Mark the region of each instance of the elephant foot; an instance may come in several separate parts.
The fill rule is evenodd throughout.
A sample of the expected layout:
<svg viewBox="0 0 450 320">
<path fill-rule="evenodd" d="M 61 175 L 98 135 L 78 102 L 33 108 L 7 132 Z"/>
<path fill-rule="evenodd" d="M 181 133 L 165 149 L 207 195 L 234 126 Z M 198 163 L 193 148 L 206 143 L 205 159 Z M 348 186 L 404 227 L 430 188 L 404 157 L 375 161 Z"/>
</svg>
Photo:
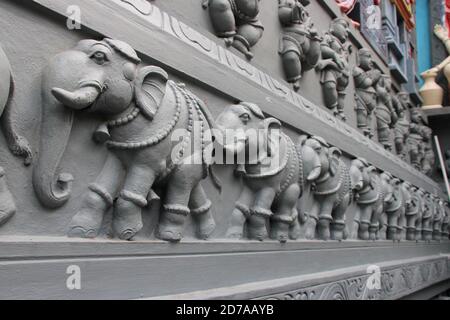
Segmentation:
<svg viewBox="0 0 450 320">
<path fill-rule="evenodd" d="M 142 219 L 142 209 L 145 205 L 144 201 L 137 204 L 138 201 L 137 196 L 130 193 L 122 193 L 120 198 L 117 200 L 114 214 L 113 223 L 113 228 L 119 239 L 124 240 L 130 240 L 141 230 L 143 226 Z"/>
<path fill-rule="evenodd" d="M 358 235 L 358 239 L 368 241 L 370 238 L 370 228 L 368 223 L 361 222 L 359 226 Z"/>
<path fill-rule="evenodd" d="M 346 238 L 346 234 L 345 225 L 337 224 L 332 226 L 334 227 L 333 228 L 331 232 L 331 238 L 332 240 L 341 241 L 345 239 Z"/>
<path fill-rule="evenodd" d="M 412 231 L 407 231 L 406 236 L 406 240 L 410 241 L 414 241 L 415 239 L 415 231 L 411 230 Z"/>
<path fill-rule="evenodd" d="M 291 240 L 295 240 L 299 239 L 301 232 L 301 227 L 299 222 L 297 218 L 290 227 L 289 233 L 289 237 Z"/>
<path fill-rule="evenodd" d="M 306 239 L 311 240 L 315 239 L 316 229 L 317 222 L 316 219 L 310 217 L 306 223 L 306 230 L 305 235 Z"/>
<path fill-rule="evenodd" d="M 197 225 L 197 236 L 199 239 L 206 240 L 209 238 L 216 228 L 216 224 L 214 219 L 210 211 L 211 205 L 212 205 L 209 200 L 205 205 L 200 208 L 195 209 L 191 209 L 191 214 L 193 218 Z"/>
<path fill-rule="evenodd" d="M 397 228 L 395 227 L 388 227 L 387 230 L 387 235 L 386 233 L 387 240 L 390 240 L 395 241 L 397 238 Z"/>
<path fill-rule="evenodd" d="M 158 226 L 157 237 L 162 240 L 170 242 L 179 242 L 182 240 L 185 221 L 191 210 L 187 207 L 179 205 L 164 205 L 164 211 L 161 216 L 160 221 Z"/>
<path fill-rule="evenodd" d="M 249 239 L 255 239 L 253 240 L 263 241 L 268 238 L 267 223 L 267 218 L 269 215 L 265 213 L 263 209 L 253 209 L 253 215 L 249 218 L 248 225 L 248 235 Z"/>
<path fill-rule="evenodd" d="M 318 238 L 325 241 L 330 240 L 331 236 L 330 227 L 330 220 L 326 219 L 320 219 L 318 223 L 317 234 L 318 232 Z"/>
<path fill-rule="evenodd" d="M 286 222 L 277 221 L 273 221 L 271 229 L 270 238 L 274 240 L 278 240 L 281 243 L 286 243 L 289 237 L 289 234 L 290 224 Z"/>
</svg>

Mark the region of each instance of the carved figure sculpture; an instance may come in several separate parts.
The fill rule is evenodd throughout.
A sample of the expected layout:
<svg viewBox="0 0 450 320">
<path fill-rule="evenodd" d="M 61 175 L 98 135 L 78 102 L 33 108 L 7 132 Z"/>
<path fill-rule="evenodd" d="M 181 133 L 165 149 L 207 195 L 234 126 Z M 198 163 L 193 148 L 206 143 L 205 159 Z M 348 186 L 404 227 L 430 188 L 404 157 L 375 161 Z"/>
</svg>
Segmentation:
<svg viewBox="0 0 450 320">
<path fill-rule="evenodd" d="M 434 202 L 435 206 L 435 210 L 433 218 L 433 232 L 432 236 L 433 240 L 441 240 L 441 234 L 443 221 L 445 214 L 445 208 L 444 201 L 438 197 L 435 197 Z"/>
<path fill-rule="evenodd" d="M 308 0 L 279 0 L 279 18 L 283 28 L 282 36 L 280 40 L 280 50 L 279 52 L 282 57 L 284 69 L 288 82 L 293 83 L 295 91 L 300 88 L 300 80 L 304 72 L 309 70 L 315 67 L 320 57 L 321 53 L 320 45 L 321 39 L 316 30 L 309 14 L 305 8 L 311 2 Z"/>
<path fill-rule="evenodd" d="M 445 202 L 444 207 L 444 216 L 442 222 L 441 234 L 441 238 L 444 240 L 449 239 L 450 223 L 449 204 L 449 202 Z"/>
<path fill-rule="evenodd" d="M 399 241 L 404 238 L 404 232 L 406 232 L 406 213 L 412 210 L 411 203 L 410 184 L 406 182 L 402 182 L 399 178 L 394 178 L 391 182 L 393 186 L 393 201 L 385 207 L 385 213 L 387 217 L 387 231 L 386 238 L 389 240 Z"/>
<path fill-rule="evenodd" d="M 398 119 L 395 125 L 394 131 L 395 141 L 396 150 L 398 155 L 404 160 L 407 158 L 407 142 L 409 137 L 410 131 L 410 121 L 407 115 L 408 110 L 411 108 L 411 104 L 409 94 L 405 92 L 400 92 L 397 96 L 398 103 L 395 103 L 394 106 L 396 109 Z"/>
<path fill-rule="evenodd" d="M 228 107 L 219 115 L 216 122 L 218 127 L 224 132 L 231 129 L 241 132 L 242 136 L 236 138 L 237 143 L 220 142 L 229 154 L 245 159 L 244 163 L 239 163 L 236 171 L 243 179 L 243 188 L 231 218 L 231 224 L 226 235 L 231 238 L 243 238 L 246 229 L 248 238 L 262 240 L 268 237 L 269 221 L 271 222 L 271 238 L 284 242 L 289 238 L 294 239 L 298 237 L 299 228 L 298 213 L 296 206 L 301 192 L 301 179 L 303 175 L 298 152 L 295 145 L 288 136 L 280 132 L 281 123 L 273 118 L 266 118 L 258 106 L 251 103 L 242 102 Z M 311 162 L 310 167 L 306 167 L 302 170 L 309 170 L 306 176 L 307 179 L 315 179 L 320 172 L 320 158 L 311 150 L 308 155 Z M 258 138 L 262 135 L 262 141 Z"/>
<path fill-rule="evenodd" d="M 344 239 L 348 236 L 348 232 L 345 228 L 345 214 L 347 209 L 351 202 L 353 191 L 362 188 L 362 180 L 355 177 L 361 177 L 360 169 L 354 167 L 348 168 L 341 158 L 342 153 L 339 149 L 331 146 L 322 137 L 310 137 L 304 144 L 314 150 L 320 158 L 321 168 L 320 175 L 313 182 L 312 188 L 313 202 L 306 225 L 306 239 L 314 239 L 317 230 L 318 238 L 324 240 L 340 240 Z"/>
<path fill-rule="evenodd" d="M 1 123 L 3 131 L 7 140 L 8 145 L 12 153 L 17 156 L 23 157 L 25 165 L 30 165 L 32 158 L 32 153 L 27 141 L 17 133 L 12 118 L 12 111 L 15 106 L 12 98 L 14 91 L 14 84 L 11 72 L 11 67 L 6 55 L 1 46 L 0 47 L 0 111 Z M 4 224 L 12 218 L 16 211 L 16 207 L 12 196 L 8 188 L 4 169 L 0 167 L 0 226 Z"/>
<path fill-rule="evenodd" d="M 406 213 L 406 240 L 412 241 L 416 240 L 417 236 L 421 233 L 422 223 L 422 213 L 424 210 L 423 192 L 417 186 L 413 186 L 410 188 L 411 196 L 411 202 L 410 209 Z"/>
<path fill-rule="evenodd" d="M 346 89 L 349 83 L 350 74 L 349 67 L 349 56 L 353 50 L 348 40 L 350 26 L 348 21 L 342 18 L 337 18 L 331 22 L 330 29 L 324 36 L 321 45 L 321 60 L 317 65 L 316 70 L 321 71 L 321 78 L 320 82 L 322 86 L 325 105 L 327 108 L 333 111 L 334 115 L 345 121 L 346 119 L 344 112 Z"/>
<path fill-rule="evenodd" d="M 422 217 L 422 227 L 421 232 L 422 230 L 421 240 L 427 241 L 431 241 L 432 239 L 433 227 L 433 218 L 435 214 L 435 208 L 433 196 L 429 193 L 427 192 L 424 197 L 425 205 Z"/>
<path fill-rule="evenodd" d="M 355 214 L 352 235 L 352 239 L 371 240 L 377 240 L 379 235 L 378 233 L 384 224 L 382 217 L 384 210 L 393 200 L 393 188 L 390 182 L 393 177 L 388 173 L 378 173 L 376 168 L 372 166 L 364 159 L 359 158 L 352 161 L 352 166 L 358 167 L 362 174 L 364 183 L 362 188 L 356 192 L 355 196 L 357 205 L 355 209 Z"/>
<path fill-rule="evenodd" d="M 435 160 L 435 156 L 433 148 L 433 133 L 432 129 L 427 126 L 423 126 L 422 129 L 422 134 L 424 146 L 423 159 L 422 158 L 421 168 L 422 172 L 427 175 L 430 176 L 432 175 L 436 159 Z"/>
<path fill-rule="evenodd" d="M 389 75 L 382 75 L 376 86 L 377 94 L 377 105 L 375 110 L 375 114 L 377 122 L 378 141 L 382 144 L 385 149 L 391 151 L 393 146 L 392 145 L 391 129 L 393 129 L 398 119 L 397 114 L 394 107 L 395 99 L 393 99 L 392 86 L 392 81 Z"/>
<path fill-rule="evenodd" d="M 409 137 L 408 145 L 410 153 L 411 164 L 418 170 L 421 170 L 421 167 L 424 156 L 424 146 L 423 135 L 425 124 L 424 120 L 423 115 L 420 110 L 416 108 L 411 110 L 410 136 Z"/>
<path fill-rule="evenodd" d="M 263 34 L 264 28 L 259 20 L 260 0 L 203 0 L 202 4 L 204 9 L 209 9 L 210 18 L 217 36 L 225 39 L 225 45 L 234 47 L 245 55 L 249 60 L 253 58 L 253 54 L 250 49 L 259 41 Z"/>
<path fill-rule="evenodd" d="M 356 102 L 357 126 L 362 131 L 365 136 L 372 137 L 373 135 L 371 127 L 371 117 L 373 112 L 377 105 L 377 96 L 376 85 L 381 77 L 381 72 L 373 67 L 373 63 L 371 53 L 369 50 L 363 48 L 359 50 L 358 56 L 359 60 L 358 66 L 354 68 L 353 75 L 356 89 L 355 98 Z"/>
<path fill-rule="evenodd" d="M 80 41 L 74 48 L 53 57 L 43 75 L 42 85 L 43 115 L 39 160 L 34 170 L 33 183 L 37 196 L 46 207 L 56 208 L 61 206 L 70 198 L 72 175 L 65 173 L 58 173 L 57 168 L 68 141 L 74 110 L 102 115 L 107 122 L 100 126 L 93 136 L 97 141 L 106 143 L 109 153 L 104 167 L 94 183 L 90 185 L 79 211 L 73 218 L 69 230 L 69 236 L 95 237 L 99 231 L 104 213 L 114 205 L 113 228 L 120 239 L 131 239 L 142 227 L 141 211 L 156 195 L 152 189 L 153 185 L 166 184 L 164 201 L 157 233 L 158 238 L 170 241 L 179 241 L 182 237 L 184 225 L 188 215 L 192 215 L 197 224 L 198 237 L 206 239 L 214 229 L 215 223 L 210 211 L 211 203 L 206 197 L 200 182 L 206 175 L 208 166 L 204 149 L 209 139 L 204 133 L 212 126 L 213 120 L 204 104 L 184 87 L 169 81 L 167 73 L 160 68 L 152 66 L 142 67 L 135 51 L 127 44 L 119 40 L 104 39 L 103 41 L 87 40 Z M 171 141 L 170 134 L 176 130 L 185 132 L 182 143 Z M 192 135 L 196 123 L 200 124 L 199 135 Z M 121 174 L 124 170 L 126 174 L 124 181 Z M 194 148 L 188 150 L 193 141 Z"/>
</svg>

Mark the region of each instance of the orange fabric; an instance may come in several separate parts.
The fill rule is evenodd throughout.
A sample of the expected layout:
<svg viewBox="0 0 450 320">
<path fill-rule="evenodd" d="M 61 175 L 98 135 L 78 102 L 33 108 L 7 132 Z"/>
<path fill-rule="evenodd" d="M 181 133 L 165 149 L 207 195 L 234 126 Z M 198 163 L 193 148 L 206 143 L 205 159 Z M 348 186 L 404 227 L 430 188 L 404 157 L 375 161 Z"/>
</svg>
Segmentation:
<svg viewBox="0 0 450 320">
<path fill-rule="evenodd" d="M 415 2 L 415 0 L 396 0 L 392 1 L 394 2 L 405 22 L 406 26 L 408 30 L 412 30 L 415 26 L 415 20 L 413 12 L 413 6 Z"/>
</svg>

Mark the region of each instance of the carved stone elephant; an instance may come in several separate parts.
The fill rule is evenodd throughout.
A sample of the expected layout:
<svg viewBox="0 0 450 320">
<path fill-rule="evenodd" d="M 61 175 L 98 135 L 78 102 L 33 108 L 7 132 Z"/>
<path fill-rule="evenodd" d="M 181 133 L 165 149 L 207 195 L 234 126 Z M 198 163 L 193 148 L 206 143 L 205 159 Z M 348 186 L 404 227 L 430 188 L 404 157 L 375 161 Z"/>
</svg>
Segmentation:
<svg viewBox="0 0 450 320">
<path fill-rule="evenodd" d="M 52 58 L 43 75 L 42 84 L 43 116 L 39 159 L 34 171 L 33 182 L 37 196 L 46 207 L 56 208 L 62 206 L 70 198 L 73 176 L 58 171 L 58 165 L 67 145 L 72 123 L 74 110 L 103 116 L 105 121 L 94 134 L 96 141 L 106 143 L 109 153 L 104 167 L 94 183 L 90 185 L 79 211 L 73 218 L 68 232 L 69 236 L 94 237 L 98 234 L 104 214 L 110 207 L 114 205 L 113 228 L 120 239 L 131 240 L 142 227 L 141 210 L 157 197 L 152 189 L 153 185 L 164 185 L 166 192 L 157 233 L 158 238 L 170 241 L 180 241 L 187 216 L 191 214 L 197 223 L 199 237 L 206 240 L 216 226 L 210 210 L 211 204 L 199 182 L 207 175 L 206 147 L 208 143 L 207 131 L 212 126 L 213 120 L 205 106 L 198 98 L 181 86 L 169 81 L 166 71 L 154 66 L 140 67 L 141 60 L 129 45 L 119 40 L 104 39 L 103 41 L 87 40 L 80 41 L 74 48 L 61 53 Z M 182 142 L 172 140 L 172 134 L 181 131 Z M 200 135 L 193 134 L 197 124 L 200 128 Z M 125 179 L 120 178 L 125 170 Z M 192 142 L 194 148 L 188 150 Z"/>
<path fill-rule="evenodd" d="M 202 5 L 204 9 L 209 9 L 210 18 L 217 36 L 225 39 L 226 46 L 232 46 L 245 55 L 247 59 L 252 59 L 254 56 L 250 49 L 259 41 L 263 34 L 264 28 L 258 18 L 260 7 L 260 0 L 203 0 Z"/>
<path fill-rule="evenodd" d="M 432 239 L 433 227 L 433 218 L 435 210 L 434 201 L 433 202 L 433 197 L 430 193 L 426 192 L 424 195 L 424 209 L 422 214 L 421 229 L 421 234 L 419 238 L 417 240 L 431 241 Z"/>
<path fill-rule="evenodd" d="M 284 243 L 289 238 L 298 239 L 299 228 L 297 204 L 301 191 L 300 178 L 299 155 L 293 141 L 286 135 L 280 132 L 281 124 L 277 119 L 265 117 L 260 108 L 255 104 L 243 102 L 239 104 L 230 106 L 220 114 L 216 121 L 217 126 L 225 133 L 230 133 L 234 137 L 228 137 L 220 143 L 223 147 L 227 154 L 236 155 L 238 159 L 243 159 L 237 165 L 236 172 L 243 178 L 243 189 L 232 214 L 231 221 L 227 236 L 233 238 L 242 238 L 246 231 L 248 238 L 262 240 L 268 237 L 270 223 L 270 237 Z M 309 178 L 313 178 L 319 171 L 312 169 Z M 312 160 L 316 166 L 320 165 L 318 157 Z M 232 138 L 233 142 L 227 142 Z"/>
<path fill-rule="evenodd" d="M 319 239 L 327 240 L 331 239 L 336 240 L 344 240 L 348 235 L 345 222 L 345 213 L 352 200 L 353 191 L 362 188 L 362 176 L 360 170 L 352 166 L 350 169 L 341 158 L 342 153 L 339 149 L 331 146 L 322 137 L 312 137 L 304 142 L 304 145 L 313 149 L 320 158 L 320 173 L 317 178 L 313 180 L 313 202 L 306 225 L 306 239 L 314 239 L 316 234 L 316 228 Z"/>
<path fill-rule="evenodd" d="M 410 190 L 411 194 L 411 203 L 410 210 L 406 214 L 406 240 L 412 241 L 416 240 L 416 231 L 421 228 L 421 217 L 424 205 L 422 199 L 421 192 L 419 188 L 415 186 L 411 186 Z"/>
<path fill-rule="evenodd" d="M 14 84 L 10 64 L 6 55 L 1 46 L 0 47 L 0 109 L 1 125 L 11 152 L 16 155 L 24 158 L 25 165 L 29 165 L 31 163 L 32 153 L 27 141 L 16 132 L 12 118 L 12 111 L 15 106 L 15 104 L 12 98 L 14 91 Z M 0 167 L 0 225 L 2 225 L 8 221 L 15 214 L 16 210 L 15 204 L 12 196 L 7 186 L 6 181 L 5 170 Z"/>
<path fill-rule="evenodd" d="M 365 240 L 377 240 L 379 231 L 383 225 L 382 216 L 384 209 L 392 200 L 392 195 L 393 189 L 390 183 L 392 176 L 387 173 L 378 173 L 376 168 L 372 166 L 364 159 L 359 158 L 352 161 L 352 167 L 356 167 L 362 172 L 363 180 L 363 187 L 355 193 L 356 203 L 356 210 L 351 238 Z"/>
<path fill-rule="evenodd" d="M 408 183 L 403 181 L 395 177 L 391 182 L 393 185 L 393 201 L 387 205 L 385 209 L 385 213 L 387 217 L 387 229 L 386 238 L 389 240 L 399 241 L 405 238 L 404 234 L 406 231 L 406 215 L 412 208 L 410 188 L 412 186 Z"/>
</svg>

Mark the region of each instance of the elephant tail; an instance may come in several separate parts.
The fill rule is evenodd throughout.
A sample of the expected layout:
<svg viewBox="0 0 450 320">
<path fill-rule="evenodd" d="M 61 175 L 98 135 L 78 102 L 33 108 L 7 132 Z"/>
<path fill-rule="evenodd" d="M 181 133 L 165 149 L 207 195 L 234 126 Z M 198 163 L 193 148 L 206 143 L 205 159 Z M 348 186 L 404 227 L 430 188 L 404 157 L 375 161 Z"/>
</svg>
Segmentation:
<svg viewBox="0 0 450 320">
<path fill-rule="evenodd" d="M 11 151 L 15 156 L 20 157 L 24 159 L 24 164 L 27 166 L 32 163 L 33 156 L 31 148 L 27 139 L 22 136 L 17 132 L 17 128 L 15 126 L 15 122 L 13 119 L 13 109 L 15 109 L 16 104 L 13 100 L 13 95 L 15 87 L 15 84 L 11 75 L 11 84 L 9 97 L 1 120 L 2 124 L 3 131 L 7 141 L 8 146 Z"/>
<path fill-rule="evenodd" d="M 215 173 L 213 169 L 212 165 L 209 165 L 208 167 L 208 171 L 211 178 L 212 182 L 215 187 L 219 192 L 220 194 L 222 191 L 222 183 L 221 181 Z"/>
</svg>

